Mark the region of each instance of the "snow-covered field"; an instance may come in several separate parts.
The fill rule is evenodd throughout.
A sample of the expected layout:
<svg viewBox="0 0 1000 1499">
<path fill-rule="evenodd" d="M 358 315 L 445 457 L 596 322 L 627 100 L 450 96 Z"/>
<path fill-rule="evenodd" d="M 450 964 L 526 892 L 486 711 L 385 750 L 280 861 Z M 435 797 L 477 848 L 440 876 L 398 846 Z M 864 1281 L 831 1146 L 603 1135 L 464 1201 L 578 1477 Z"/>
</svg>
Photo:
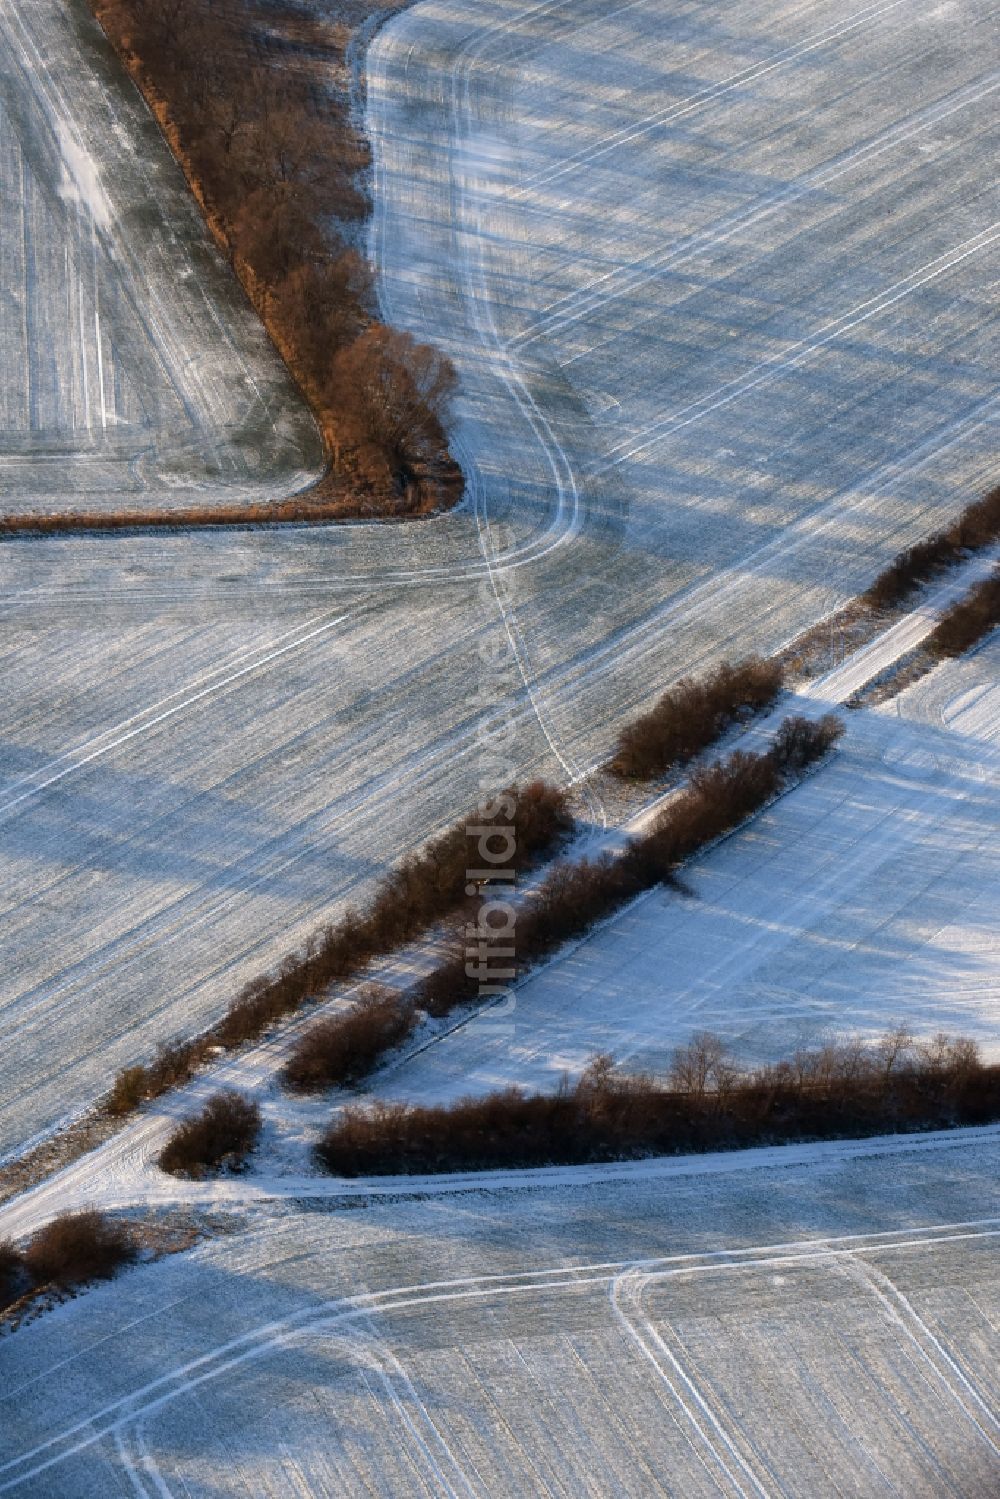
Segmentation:
<svg viewBox="0 0 1000 1499">
<path fill-rule="evenodd" d="M 846 714 L 848 733 L 833 758 L 744 829 L 684 870 L 685 891 L 655 891 L 556 956 L 518 988 L 513 1002 L 425 1024 L 370 1082 L 368 1096 L 434 1103 L 511 1084 L 546 1090 L 605 1050 L 626 1067 L 663 1070 L 673 1047 L 705 1027 L 723 1034 L 740 1060 L 771 1059 L 828 1038 L 878 1035 L 900 1022 L 924 1038 L 941 1030 L 976 1037 L 987 1056 L 997 1054 L 996 800 L 1000 635 L 966 660 L 947 662 L 882 710 Z M 299 1031 L 291 1022 L 149 1105 L 106 1143 L 0 1210 L 0 1236 L 26 1236 L 62 1207 L 199 1202 L 271 1192 L 278 1177 L 284 1198 L 319 1189 L 311 1150 L 334 1110 L 357 1093 L 295 1097 L 281 1088 L 276 1077 Z M 155 1160 L 170 1131 L 223 1085 L 256 1097 L 264 1111 L 264 1135 L 250 1184 L 192 1188 L 160 1173 Z M 928 593 L 922 605 L 748 731 L 741 741 L 759 749 L 788 710 L 822 714 L 934 626 L 934 609 L 963 585 L 954 577 Z M 435 961 L 435 946 L 420 940 L 377 966 L 376 977 L 402 991 Z M 623 825 L 585 840 L 588 854 L 615 848 L 655 816 L 655 800 Z M 352 1003 L 352 993 L 335 986 L 327 1009 Z"/>
<path fill-rule="evenodd" d="M 847 713 L 847 734 L 830 763 L 741 832 L 684 872 L 685 893 L 657 889 L 556 958 L 517 991 L 516 1004 L 475 1018 L 379 1077 L 378 1093 L 430 1102 L 512 1083 L 549 1089 L 601 1050 L 633 1068 L 665 1069 L 672 1048 L 703 1028 L 724 1036 L 742 1060 L 773 1060 L 803 1046 L 846 1035 L 878 1036 L 898 1021 L 926 1038 L 941 1030 L 975 1038 L 988 1056 L 1000 1055 L 1000 847 L 1000 638 L 1000 633 L 968 659 L 948 662 L 881 709 Z"/>
<path fill-rule="evenodd" d="M 989 1496 L 1000 1482 L 1000 1431 L 996 1403 L 999 1214 L 994 1131 L 923 1140 L 809 1149 L 775 1164 L 776 1152 L 748 1152 L 724 1162 L 673 1162 L 570 1171 L 548 1186 L 536 1174 L 470 1191 L 429 1183 L 387 1202 L 315 1202 L 273 1211 L 252 1230 L 129 1274 L 0 1341 L 0 1493 L 75 1499 L 141 1496 L 462 1495 L 612 1494 L 738 1495 Z"/>
<path fill-rule="evenodd" d="M 475 797 L 486 746 L 507 750 L 514 770 L 575 779 L 605 751 L 622 717 L 681 672 L 747 648 L 773 649 L 857 590 L 889 555 L 995 478 L 995 278 L 996 28 L 986 4 L 662 3 L 425 0 L 384 29 L 369 52 L 368 122 L 375 158 L 374 252 L 387 315 L 451 349 L 463 375 L 459 435 L 471 500 L 461 512 L 419 526 L 0 544 L 0 839 L 2 846 L 0 1153 L 84 1105 L 119 1066 L 217 1013 L 234 990 Z M 170 1096 L 97 1154 L 0 1211 L 0 1239 L 79 1203 L 227 1213 L 235 1231 L 88 1293 L 0 1340 L 0 1491 L 53 1499 L 234 1495 L 655 1493 L 988 1499 L 1000 1486 L 997 1130 L 460 1179 L 367 1183 L 295 1176 L 322 1099 L 278 1140 L 272 1108 L 257 1171 L 219 1183 L 181 1184 L 148 1161 L 180 1097 Z M 843 1027 L 875 1031 L 896 1019 L 996 1038 L 997 642 L 879 710 L 856 715 L 837 761 L 697 866 L 693 898 L 655 894 L 522 988 L 512 1034 L 465 1027 L 378 1080 L 382 1092 L 441 1097 L 510 1078 L 543 1085 L 600 1046 L 642 1063 L 709 1024 L 760 1054 Z M 6 506 L 157 502 L 299 483 L 315 464 L 314 436 L 257 328 L 220 270 L 157 134 L 102 52 L 81 0 L 37 0 L 0 11 L 2 221 L 0 476 Z M 227 1065 L 270 1087 L 277 1040 Z M 910 619 L 871 649 L 888 659 L 924 626 Z"/>
<path fill-rule="evenodd" d="M 2 295 L 0 314 L 0 511 L 113 508 L 223 499 L 240 493 L 279 494 L 307 483 L 320 463 L 318 439 L 258 321 L 214 251 L 187 187 L 134 90 L 122 86 L 117 65 L 83 3 L 34 0 L 31 5 L 5 6 L 0 25 L 0 170 Z"/>
<path fill-rule="evenodd" d="M 387 313 L 454 350 L 464 385 L 458 440 L 471 482 L 465 511 L 412 527 L 16 543 L 0 547 L 4 961 L 0 983 L 0 1150 L 13 1148 L 91 1098 L 115 1068 L 217 1014 L 235 989 L 476 796 L 483 739 L 506 734 L 516 770 L 572 778 L 606 750 L 618 722 L 671 678 L 727 653 L 775 646 L 853 592 L 901 542 L 923 532 L 993 477 L 995 381 L 986 356 L 997 317 L 986 292 L 998 260 L 989 196 L 999 80 L 991 70 L 992 20 L 978 0 L 920 13 L 901 3 L 846 14 L 829 3 L 725 6 L 430 4 L 411 9 L 381 32 L 369 57 L 368 117 L 376 165 L 374 246 Z M 0 19 L 5 57 L 36 32 L 45 66 L 32 71 L 73 95 L 74 129 L 109 200 L 145 172 L 174 223 L 182 190 L 127 89 L 80 66 L 82 3 L 41 2 Z M 74 146 L 62 159 L 77 186 L 59 199 L 72 220 L 96 181 Z M 198 271 L 183 295 L 198 296 L 210 273 Z"/>
</svg>

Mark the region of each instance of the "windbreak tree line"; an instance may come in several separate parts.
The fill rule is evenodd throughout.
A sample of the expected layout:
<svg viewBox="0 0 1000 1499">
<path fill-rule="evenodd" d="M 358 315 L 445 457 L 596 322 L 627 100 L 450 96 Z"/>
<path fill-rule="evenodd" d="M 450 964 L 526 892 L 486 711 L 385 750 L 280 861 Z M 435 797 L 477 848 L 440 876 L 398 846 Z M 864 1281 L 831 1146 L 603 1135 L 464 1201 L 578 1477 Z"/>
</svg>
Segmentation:
<svg viewBox="0 0 1000 1499">
<path fill-rule="evenodd" d="M 521 976 L 567 941 L 580 936 L 647 888 L 672 879 L 679 866 L 715 839 L 739 825 L 830 750 L 842 733 L 841 721 L 829 715 L 816 722 L 795 716 L 784 720 L 768 752 L 756 755 L 740 751 L 692 773 L 689 787 L 669 804 L 646 834 L 632 840 L 622 854 L 557 861 L 515 909 L 516 927 L 493 927 L 483 914 L 495 893 L 487 889 L 466 905 L 461 926 L 444 944 L 442 957 L 408 995 L 370 984 L 353 1004 L 303 1030 L 280 1074 L 283 1085 L 295 1092 L 310 1092 L 360 1082 L 414 1031 L 418 1008 L 438 1018 L 480 997 L 483 978 L 500 988 Z M 408 898 L 393 898 L 391 910 L 405 910 L 424 882 L 414 866 L 401 866 L 394 877 L 412 892 Z M 438 866 L 460 878 L 454 850 Z M 440 858 L 454 834 L 438 845 Z"/>
<path fill-rule="evenodd" d="M 960 655 L 977 643 L 1000 624 L 1000 571 L 995 570 L 993 574 L 976 585 L 944 614 L 926 642 L 926 647 L 932 656 L 943 658 Z"/>
<path fill-rule="evenodd" d="M 977 500 L 969 504 L 949 526 L 898 554 L 878 576 L 862 597 L 862 601 L 874 609 L 886 609 L 908 602 L 921 586 L 937 577 L 967 556 L 1000 540 L 1000 486 L 995 486 Z"/>
<path fill-rule="evenodd" d="M 146 96 L 191 182 L 211 229 L 311 405 L 321 426 L 336 480 L 349 489 L 352 512 L 392 515 L 424 513 L 460 498 L 463 476 L 449 454 L 444 425 L 456 378 L 447 357 L 374 318 L 369 267 L 343 234 L 368 208 L 360 176 L 367 163 L 367 148 L 351 127 L 345 107 L 326 79 L 343 71 L 348 30 L 279 0 L 92 0 L 100 23 Z"/>
<path fill-rule="evenodd" d="M 556 862 L 518 908 L 516 954 L 509 978 L 519 977 L 566 942 L 581 936 L 646 890 L 673 880 L 683 863 L 739 826 L 829 752 L 844 732 L 839 718 L 828 714 L 816 721 L 793 715 L 782 722 L 768 750 L 758 754 L 737 749 L 726 758 L 694 769 L 685 788 L 669 801 L 646 831 L 630 840 L 623 852 Z M 442 960 L 416 986 L 416 1003 L 434 1017 L 442 1016 L 475 999 L 480 984 L 477 968 L 470 964 L 467 942 L 460 940 L 447 944 Z M 505 935 L 499 932 L 493 941 L 488 930 L 485 934 L 485 966 L 501 969 Z"/>
<path fill-rule="evenodd" d="M 608 769 L 621 778 L 648 779 L 678 766 L 685 766 L 735 724 L 744 723 L 773 706 L 783 686 L 783 672 L 779 661 L 752 657 L 737 663 L 723 662 L 701 679 L 686 677 L 663 693 L 651 709 L 622 728 Z"/>
<path fill-rule="evenodd" d="M 785 673 L 780 659 L 752 656 L 737 662 L 724 661 L 700 677 L 685 677 L 668 688 L 649 709 L 623 726 L 606 769 L 622 779 L 650 779 L 688 764 L 735 725 L 745 723 L 772 707 L 781 693 Z M 1000 486 L 996 486 L 967 505 L 947 527 L 897 554 L 856 602 L 876 615 L 909 604 L 921 588 L 975 553 L 1000 542 Z M 947 610 L 926 645 L 932 656 L 959 655 L 1000 622 L 1000 585 L 995 574 Z"/>
<path fill-rule="evenodd" d="M 144 1102 L 188 1081 L 195 1071 L 218 1052 L 232 1050 L 263 1035 L 273 1023 L 322 995 L 330 985 L 360 975 L 372 959 L 383 957 L 445 919 L 472 907 L 467 885 L 470 856 L 476 850 L 471 834 L 505 829 L 510 831 L 510 853 L 496 869 L 512 876 L 528 870 L 556 851 L 573 827 L 566 791 L 538 780 L 523 786 L 511 785 L 392 868 L 377 885 L 366 908 L 346 911 L 339 919 L 313 934 L 300 951 L 288 955 L 275 971 L 259 976 L 238 992 L 217 1024 L 201 1035 L 161 1046 L 151 1061 L 122 1069 L 101 1105 L 110 1117 L 127 1116 Z M 410 1024 L 403 1012 L 394 1020 L 384 1007 L 354 1023 L 347 1017 L 340 1018 L 355 1043 L 369 1048 L 372 1029 L 382 1036 L 395 1031 L 401 1039 Z M 328 1039 L 322 1046 L 332 1081 L 352 1074 L 353 1064 L 329 1061 L 341 1049 Z M 316 1055 L 303 1063 L 294 1085 L 305 1088 L 319 1063 Z"/>
<path fill-rule="evenodd" d="M 1000 1065 L 984 1063 L 971 1039 L 942 1036 L 920 1044 L 904 1029 L 896 1029 L 873 1043 L 854 1038 L 798 1052 L 788 1059 L 754 1068 L 739 1067 L 719 1037 L 703 1032 L 675 1052 L 666 1077 L 621 1074 L 607 1056 L 596 1057 L 573 1086 L 567 1083 L 551 1094 L 528 1094 L 515 1087 L 448 1105 L 426 1106 L 382 1102 L 347 1107 L 334 1118 L 315 1151 L 318 1163 L 329 1172 L 347 1176 L 526 1167 L 614 1160 L 653 1155 L 983 1124 L 1000 1117 Z"/>
</svg>

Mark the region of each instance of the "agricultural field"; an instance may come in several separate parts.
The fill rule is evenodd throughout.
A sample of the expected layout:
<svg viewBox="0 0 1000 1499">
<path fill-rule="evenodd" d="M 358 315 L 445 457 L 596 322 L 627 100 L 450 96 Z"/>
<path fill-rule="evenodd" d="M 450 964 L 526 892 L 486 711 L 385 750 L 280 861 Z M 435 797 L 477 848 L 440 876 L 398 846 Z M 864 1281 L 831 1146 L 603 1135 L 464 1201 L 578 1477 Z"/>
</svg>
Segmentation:
<svg viewBox="0 0 1000 1499">
<path fill-rule="evenodd" d="M 0 244 L 4 294 L 0 309 L 0 512 L 124 509 L 150 498 L 157 507 L 298 489 L 317 473 L 321 457 L 316 435 L 263 331 L 215 251 L 180 172 L 173 166 L 142 103 L 119 78 L 119 68 L 83 4 L 41 3 L 7 9 L 0 25 L 0 191 L 4 205 Z"/>
<path fill-rule="evenodd" d="M 995 1130 L 941 1138 L 815 1147 L 681 1161 L 480 1179 L 448 1186 L 392 1184 L 388 1200 L 340 1195 L 257 1216 L 253 1230 L 223 1237 L 68 1303 L 0 1343 L 0 1424 L 18 1427 L 0 1458 L 0 1493 L 62 1496 L 208 1495 L 627 1493 L 785 1495 L 990 1495 L 1000 1480 L 1000 1433 L 995 1410 L 1000 1202 L 994 1172 Z"/>
<path fill-rule="evenodd" d="M 926 1040 L 939 1031 L 973 1037 L 988 1057 L 1000 1053 L 1000 855 L 996 842 L 1000 769 L 1000 637 L 967 658 L 946 663 L 883 707 L 848 713 L 848 732 L 830 763 L 683 874 L 683 889 L 657 889 L 551 961 L 517 990 L 516 1004 L 486 1011 L 383 1074 L 378 1092 L 428 1103 L 515 1083 L 546 1090 L 605 1050 L 631 1069 L 666 1070 L 672 1050 L 699 1029 L 715 1032 L 746 1062 L 775 1061 L 805 1047 L 854 1035 L 873 1040 L 898 1023 Z"/>
<path fill-rule="evenodd" d="M 217 1015 L 235 989 L 363 891 L 386 866 L 476 800 L 483 743 L 504 739 L 513 772 L 576 780 L 607 750 L 622 719 L 678 674 L 751 648 L 772 649 L 857 590 L 900 545 L 927 531 L 993 479 L 996 392 L 987 356 L 997 316 L 986 295 L 998 256 L 988 190 L 996 152 L 991 14 L 974 0 L 924 13 L 892 4 L 847 15 L 829 4 L 728 7 L 445 5 L 411 8 L 380 32 L 367 55 L 367 124 L 374 157 L 372 247 L 385 316 L 451 352 L 462 380 L 455 443 L 470 482 L 465 509 L 421 525 L 29 541 L 0 545 L 4 789 L 0 806 L 6 922 L 0 1029 L 8 1062 L 0 1089 L 0 1151 L 10 1150 L 84 1106 L 117 1067 Z M 148 254 L 190 255 L 196 227 L 164 148 L 94 42 L 82 5 L 45 2 L 0 20 L 4 58 L 40 57 L 71 98 L 75 126 L 117 224 L 138 213 Z M 226 340 L 268 362 L 231 291 L 199 264 L 175 295 L 210 298 L 221 320 L 197 319 L 211 370 L 226 366 Z M 76 262 L 94 217 L 52 150 L 39 178 L 65 186 L 48 199 Z M 98 348 L 56 360 L 59 410 L 79 412 Z M 98 265 L 122 302 L 131 276 L 124 250 Z M 316 463 L 300 411 L 288 474 Z M 68 159 L 97 207 L 95 179 L 74 145 Z M 145 496 L 177 497 L 166 470 Z M 608 811 L 592 797 L 588 815 L 601 827 Z M 27 480 L 9 503 L 31 502 Z"/>
<path fill-rule="evenodd" d="M 577 852 L 609 850 L 653 815 L 665 787 L 623 789 L 601 770 L 623 724 L 681 677 L 828 629 L 830 658 L 774 710 L 821 715 L 916 653 L 943 598 L 996 564 L 985 551 L 858 641 L 836 615 L 884 565 L 997 483 L 998 21 L 987 0 L 877 0 L 853 10 L 822 0 L 422 0 L 387 17 L 356 0 L 300 1 L 350 31 L 351 115 L 371 145 L 369 253 L 381 318 L 448 353 L 459 377 L 450 444 L 467 477 L 462 505 L 418 522 L 0 538 L 0 1168 L 0 1494 L 76 1499 L 362 1494 L 824 1496 L 989 1499 L 1000 1491 L 998 1126 L 582 1166 L 352 1181 L 321 1173 L 312 1147 L 348 1100 L 444 1101 L 513 1083 L 548 1091 L 598 1053 L 658 1072 L 695 1030 L 717 1031 L 747 1063 L 844 1035 L 961 1033 L 999 1058 L 1000 638 L 939 666 L 889 701 L 844 713 L 849 730 L 831 757 L 757 818 L 528 977 L 510 1009 L 429 1022 L 357 1090 L 292 1096 L 277 1081 L 301 1018 L 284 1021 L 118 1121 L 93 1151 L 16 1159 L 86 1111 L 121 1069 L 216 1021 L 239 989 L 366 897 L 386 871 L 501 785 L 541 775 L 573 792 Z M 313 483 L 324 465 L 315 423 L 211 239 L 167 146 L 80 0 L 0 6 L 0 514 L 279 500 Z M 141 1263 L 78 1296 L 35 1273 L 31 1237 L 79 1207 L 124 1217 L 139 1236 Z M 158 1168 L 167 1134 L 223 1084 L 263 1105 L 263 1135 L 246 1169 L 193 1180 Z M 386 958 L 382 978 L 426 972 L 436 937 Z M 730 739 L 758 747 L 777 718 Z"/>
</svg>

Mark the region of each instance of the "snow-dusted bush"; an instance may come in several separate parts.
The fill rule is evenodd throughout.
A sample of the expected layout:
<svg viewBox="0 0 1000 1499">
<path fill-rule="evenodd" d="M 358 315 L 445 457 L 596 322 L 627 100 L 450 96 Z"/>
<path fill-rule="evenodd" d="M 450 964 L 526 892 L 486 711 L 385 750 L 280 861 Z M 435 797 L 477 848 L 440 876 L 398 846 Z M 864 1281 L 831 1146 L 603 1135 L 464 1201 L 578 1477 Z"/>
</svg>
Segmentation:
<svg viewBox="0 0 1000 1499">
<path fill-rule="evenodd" d="M 313 1024 L 299 1039 L 281 1073 L 282 1083 L 294 1091 L 309 1092 L 360 1080 L 386 1052 L 401 1042 L 413 1030 L 414 1008 L 394 992 L 371 985 L 349 1010 Z"/>
<path fill-rule="evenodd" d="M 771 752 L 781 773 L 786 776 L 797 774 L 824 756 L 843 735 L 845 726 L 835 714 L 829 714 L 816 721 L 802 716 L 791 716 L 784 720 L 775 737 Z"/>
<path fill-rule="evenodd" d="M 232 1090 L 223 1090 L 209 1098 L 200 1112 L 181 1123 L 170 1137 L 159 1156 L 160 1169 L 175 1175 L 201 1177 L 209 1171 L 242 1166 L 257 1144 L 261 1128 L 261 1115 L 258 1103 Z"/>
<path fill-rule="evenodd" d="M 136 1259 L 137 1250 L 127 1226 L 110 1218 L 95 1209 L 59 1216 L 39 1230 L 28 1243 L 23 1255 L 23 1263 L 35 1285 L 77 1285 L 98 1279 L 109 1279 L 120 1267 Z"/>
</svg>

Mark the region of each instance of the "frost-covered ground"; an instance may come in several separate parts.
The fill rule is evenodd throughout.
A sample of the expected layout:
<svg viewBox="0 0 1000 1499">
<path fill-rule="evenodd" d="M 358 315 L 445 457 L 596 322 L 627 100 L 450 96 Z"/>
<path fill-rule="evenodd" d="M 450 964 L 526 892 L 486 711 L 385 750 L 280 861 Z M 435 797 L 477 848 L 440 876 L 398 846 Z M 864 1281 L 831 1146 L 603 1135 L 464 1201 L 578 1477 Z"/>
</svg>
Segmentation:
<svg viewBox="0 0 1000 1499">
<path fill-rule="evenodd" d="M 364 1494 L 532 1495 L 567 1494 L 783 1495 L 985 1499 L 1000 1484 L 1000 1436 L 995 1387 L 1000 1307 L 995 1131 L 947 1138 L 782 1152 L 571 1171 L 547 1185 L 542 1172 L 454 1191 L 449 1184 L 402 1185 L 396 1201 L 313 1202 L 272 1209 L 252 1230 L 125 1276 L 0 1341 L 0 1493 L 78 1499 L 184 1494 L 189 1498 Z"/>
<path fill-rule="evenodd" d="M 979 0 L 923 12 L 899 3 L 846 14 L 830 3 L 717 6 L 433 3 L 411 9 L 380 33 L 369 57 L 368 118 L 376 164 L 374 246 L 387 313 L 454 352 L 463 379 L 458 442 L 470 476 L 465 511 L 412 527 L 25 542 L 0 547 L 0 664 L 4 962 L 0 979 L 0 1150 L 11 1149 L 92 1098 L 114 1069 L 217 1014 L 238 986 L 363 890 L 392 861 L 474 800 L 483 764 L 479 744 L 507 725 L 514 770 L 574 778 L 605 751 L 621 718 L 671 678 L 725 654 L 776 646 L 857 589 L 888 555 L 994 478 L 996 378 L 986 358 L 997 315 L 985 291 L 997 265 L 990 196 L 996 128 L 993 21 Z M 82 1 L 5 9 L 1 45 L 11 55 L 25 27 L 42 31 L 40 76 L 81 97 L 72 120 L 105 194 L 146 172 L 155 195 L 183 192 L 127 89 L 80 66 Z M 95 188 L 74 145 L 49 170 L 71 223 Z M 60 355 L 58 390 L 70 392 L 70 355 Z"/>
<path fill-rule="evenodd" d="M 135 91 L 122 85 L 117 64 L 82 1 L 33 0 L 31 5 L 6 6 L 0 24 L 0 170 L 2 294 L 0 318 L 0 511 L 116 508 L 221 500 L 243 493 L 276 495 L 302 486 L 318 470 L 319 441 L 255 315 L 212 247 L 191 195 Z"/>
<path fill-rule="evenodd" d="M 802 1045 L 854 1034 L 877 1036 L 901 1022 L 923 1038 L 943 1030 L 975 1037 L 991 1057 L 997 1053 L 996 814 L 999 636 L 966 660 L 948 662 L 879 712 L 847 713 L 848 736 L 830 760 L 744 829 L 684 869 L 685 891 L 655 891 L 529 976 L 510 1001 L 440 1020 L 424 1019 L 409 1042 L 389 1059 L 366 1087 L 367 1096 L 433 1103 L 512 1084 L 543 1090 L 578 1072 L 597 1051 L 607 1051 L 625 1067 L 663 1069 L 673 1048 L 707 1025 L 727 1038 L 740 1060 L 775 1059 Z M 359 1098 L 355 1089 L 301 1097 L 281 1088 L 278 1074 L 301 1029 L 294 1018 L 147 1106 L 99 1147 L 0 1208 L 0 1237 L 24 1237 L 61 1209 L 98 1203 L 111 1208 L 262 1196 L 332 1190 L 314 1164 L 312 1149 L 336 1109 Z M 248 1179 L 204 1188 L 182 1184 L 158 1171 L 157 1157 L 169 1133 L 223 1086 L 236 1088 L 261 1104 L 265 1129 Z M 790 710 L 820 716 L 934 626 L 934 609 L 963 587 L 960 574 L 926 593 L 923 604 L 732 741 L 760 749 Z M 440 957 L 434 942 L 418 941 L 377 965 L 373 976 L 403 992 Z M 573 856 L 616 850 L 656 814 L 655 799 L 620 827 L 580 840 Z M 354 986 L 334 986 L 317 1015 L 354 1003 Z M 963 576 L 983 570 L 976 558 Z"/>
<path fill-rule="evenodd" d="M 369 58 L 368 117 L 376 163 L 373 244 L 387 313 L 453 350 L 464 380 L 458 439 L 471 484 L 465 511 L 418 526 L 0 545 L 2 940 L 0 1151 L 83 1105 L 118 1066 L 217 1013 L 234 989 L 475 796 L 483 742 L 508 744 L 515 770 L 574 778 L 605 751 L 622 716 L 679 673 L 736 650 L 773 648 L 856 590 L 888 555 L 995 477 L 991 183 L 996 142 L 995 26 L 984 3 L 869 5 L 518 4 L 428 0 L 382 31 Z M 306 1130 L 281 1152 L 271 1113 L 258 1171 L 220 1183 L 180 1184 L 149 1165 L 175 1095 L 104 1149 L 0 1212 L 0 1238 L 72 1205 L 207 1207 L 245 1230 L 128 1274 L 0 1340 L 0 1491 L 57 1499 L 186 1495 L 651 1493 L 987 1497 L 999 1488 L 996 1130 L 458 1180 L 345 1184 L 300 1176 Z M 908 693 L 901 713 L 858 714 L 839 760 L 697 868 L 697 900 L 655 896 L 524 988 L 516 1019 L 518 1078 L 539 1080 L 601 1044 L 636 1058 L 720 1017 L 724 985 L 747 1043 L 765 1002 L 774 1046 L 823 1026 L 834 1007 L 871 1030 L 893 1019 L 986 1028 L 995 1000 L 996 691 L 994 646 Z M 4 99 L 0 244 L 13 290 L 0 307 L 6 379 L 0 478 L 15 505 L 53 496 L 204 495 L 310 467 L 301 414 L 211 257 L 156 133 L 98 53 L 81 1 L 41 0 L 0 14 Z M 513 1054 L 468 1052 L 468 1030 L 382 1080 L 443 1093 L 499 1079 Z M 261 359 L 281 435 L 263 442 L 240 361 Z M 623 951 L 634 964 L 615 1042 L 599 978 L 620 982 Z M 662 1005 L 663 930 L 677 924 L 667 977 L 684 1001 Z M 269 1077 L 274 1040 L 230 1064 Z M 699 965 L 699 922 L 709 924 L 712 972 Z M 587 1023 L 566 1043 L 571 1003 Z M 572 976 L 598 956 L 589 991 Z"/>
<path fill-rule="evenodd" d="M 844 1035 L 877 1036 L 899 1021 L 926 1038 L 939 1030 L 974 1037 L 991 1057 L 1000 1052 L 1000 633 L 969 658 L 946 663 L 885 707 L 847 714 L 847 735 L 830 762 L 743 831 L 684 872 L 685 893 L 657 889 L 551 962 L 517 991 L 516 1004 L 475 1019 L 379 1077 L 378 1093 L 430 1101 L 515 1083 L 547 1089 L 602 1050 L 631 1067 L 664 1068 L 672 1048 L 701 1028 L 723 1035 L 742 1060 L 772 1060 L 805 1045 Z"/>
</svg>

